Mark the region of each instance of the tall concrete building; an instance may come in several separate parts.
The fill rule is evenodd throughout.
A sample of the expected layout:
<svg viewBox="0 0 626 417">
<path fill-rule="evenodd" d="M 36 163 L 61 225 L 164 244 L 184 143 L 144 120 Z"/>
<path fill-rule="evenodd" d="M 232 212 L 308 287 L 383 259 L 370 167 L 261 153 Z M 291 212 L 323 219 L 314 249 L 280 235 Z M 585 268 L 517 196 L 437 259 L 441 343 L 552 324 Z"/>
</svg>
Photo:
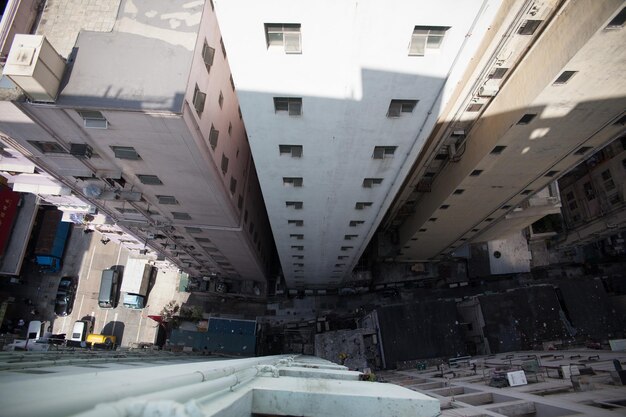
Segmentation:
<svg viewBox="0 0 626 417">
<path fill-rule="evenodd" d="M 34 35 L 15 35 L 3 69 L 5 87 L 10 79 L 19 89 L 4 88 L 5 101 L 0 102 L 0 129 L 2 141 L 29 158 L 23 169 L 33 171 L 33 165 L 50 173 L 64 191 L 78 195 L 142 241 L 189 273 L 197 276 L 215 275 L 264 283 L 273 253 L 273 242 L 228 63 L 215 15 L 210 2 L 130 1 L 107 1 L 64 8 L 62 2 L 46 2 Z"/>
<path fill-rule="evenodd" d="M 467 243 L 497 238 L 511 229 L 520 229 L 559 209 L 558 190 L 552 183 L 593 151 L 623 133 L 626 103 L 624 1 L 560 0 L 333 1 L 231 0 L 190 2 L 106 1 L 80 15 L 58 8 L 59 2 L 48 1 L 35 32 L 42 37 L 16 37 L 3 72 L 24 90 L 28 99 L 1 102 L 0 126 L 5 142 L 56 175 L 57 179 L 194 274 L 215 273 L 263 281 L 275 243 L 287 286 L 293 289 L 334 288 L 346 282 L 373 237 L 379 257 L 404 262 L 437 260 Z M 41 74 L 42 67 L 51 72 L 47 80 Z"/>
<path fill-rule="evenodd" d="M 513 228 L 521 229 L 547 214 L 559 211 L 558 193 L 555 189 L 527 204 L 527 200 L 581 160 L 586 151 L 608 141 L 623 129 L 622 116 L 626 89 L 620 74 L 624 68 L 623 2 L 513 1 L 421 2 L 307 2 L 291 8 L 283 1 L 258 3 L 244 0 L 215 3 L 230 58 L 244 115 L 285 277 L 291 287 L 337 285 L 349 274 L 382 221 L 380 254 L 404 261 L 430 260 L 475 239 L 492 239 Z M 241 16 L 241 9 L 252 11 Z"/>
</svg>

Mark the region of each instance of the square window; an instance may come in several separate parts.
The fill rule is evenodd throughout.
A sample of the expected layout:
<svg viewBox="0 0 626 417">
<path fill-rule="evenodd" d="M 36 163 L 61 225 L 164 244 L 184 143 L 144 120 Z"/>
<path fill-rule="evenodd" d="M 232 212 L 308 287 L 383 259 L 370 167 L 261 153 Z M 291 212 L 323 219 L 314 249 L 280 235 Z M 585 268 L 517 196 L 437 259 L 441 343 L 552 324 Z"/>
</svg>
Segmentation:
<svg viewBox="0 0 626 417">
<path fill-rule="evenodd" d="M 185 227 L 185 229 L 188 233 L 193 234 L 202 233 L 202 229 L 195 227 Z"/>
<path fill-rule="evenodd" d="M 528 195 L 532 193 L 533 191 L 534 190 L 527 189 L 521 192 L 522 195 Z"/>
<path fill-rule="evenodd" d="M 495 146 L 491 152 L 489 153 L 494 154 L 501 154 L 503 152 L 506 147 L 507 146 Z"/>
<path fill-rule="evenodd" d="M 298 187 L 302 187 L 303 185 L 303 178 L 301 177 L 283 177 L 283 185 L 285 186 Z"/>
<path fill-rule="evenodd" d="M 567 83 L 577 72 L 578 71 L 563 71 L 559 76 L 554 82 L 553 85 L 562 85 Z"/>
<path fill-rule="evenodd" d="M 220 45 L 223 55 L 223 56 L 225 60 L 227 56 L 225 46 L 223 40 L 223 38 L 220 38 Z"/>
<path fill-rule="evenodd" d="M 344 235 L 344 240 L 350 240 L 354 239 L 358 237 L 358 235 L 354 234 L 348 234 Z"/>
<path fill-rule="evenodd" d="M 174 196 L 160 195 L 156 195 L 156 196 L 158 200 L 159 204 L 170 205 L 175 205 L 179 204 L 175 197 Z"/>
<path fill-rule="evenodd" d="M 298 251 L 302 251 L 304 250 L 304 246 L 300 245 L 291 245 L 291 249 L 297 250 Z"/>
<path fill-rule="evenodd" d="M 493 218 L 487 218 L 486 217 L 485 222 L 490 222 L 494 220 Z"/>
<path fill-rule="evenodd" d="M 55 153 L 60 154 L 64 154 L 68 152 L 56 142 L 31 141 L 27 142 L 34 147 L 42 153 L 48 153 L 53 154 Z"/>
<path fill-rule="evenodd" d="M 511 205 L 503 205 L 501 208 L 501 209 L 506 210 L 510 209 L 511 207 Z"/>
<path fill-rule="evenodd" d="M 218 100 L 218 104 L 221 109 L 223 108 L 223 104 L 224 98 L 223 94 L 220 90 L 220 92 Z"/>
<path fill-rule="evenodd" d="M 302 113 L 302 98 L 288 97 L 273 97 L 275 112 L 287 112 L 291 116 L 300 116 Z"/>
<path fill-rule="evenodd" d="M 234 80 L 232 74 L 230 76 L 230 81 L 231 87 L 234 93 L 235 89 L 235 85 Z"/>
<path fill-rule="evenodd" d="M 243 206 L 243 198 L 240 194 L 238 198 L 237 208 L 241 210 Z"/>
<path fill-rule="evenodd" d="M 532 35 L 534 34 L 536 30 L 542 22 L 542 20 L 529 20 L 531 19 L 524 21 L 518 30 L 517 33 L 521 35 Z"/>
<path fill-rule="evenodd" d="M 139 214 L 139 211 L 135 209 L 131 208 L 128 208 L 116 207 L 116 210 L 121 213 L 124 214 Z"/>
<path fill-rule="evenodd" d="M 525 125 L 530 123 L 536 116 L 536 114 L 526 114 L 516 123 L 519 125 Z"/>
<path fill-rule="evenodd" d="M 201 115 L 203 111 L 206 98 L 206 94 L 200 91 L 200 90 L 197 84 L 195 86 L 193 97 L 192 99 L 193 105 L 199 117 Z"/>
<path fill-rule="evenodd" d="M 576 155 L 582 155 L 586 153 L 593 148 L 585 146 L 580 148 L 573 154 Z"/>
<path fill-rule="evenodd" d="M 302 227 L 304 222 L 302 221 L 304 220 L 288 220 L 288 224 L 290 225 L 294 225 L 298 227 Z"/>
<path fill-rule="evenodd" d="M 420 232 L 425 232 L 428 230 L 425 228 L 421 228 L 417 231 Z"/>
<path fill-rule="evenodd" d="M 302 52 L 301 43 L 301 24 L 281 24 L 265 23 L 265 31 L 267 47 L 282 47 L 285 53 L 290 54 L 298 54 Z"/>
<path fill-rule="evenodd" d="M 443 205 L 442 206 L 441 204 L 440 209 L 444 210 L 449 208 L 450 206 L 446 204 Z"/>
<path fill-rule="evenodd" d="M 215 128 L 212 123 L 209 136 L 209 143 L 213 151 L 216 147 L 218 142 L 219 136 L 219 131 L 215 129 Z"/>
<path fill-rule="evenodd" d="M 619 29 L 623 27 L 625 22 L 626 22 L 626 7 L 624 7 L 609 23 L 606 28 L 607 29 Z"/>
<path fill-rule="evenodd" d="M 352 220 L 349 222 L 349 226 L 352 227 L 356 227 L 362 224 L 364 224 L 364 221 L 360 220 Z"/>
<path fill-rule="evenodd" d="M 303 202 L 299 201 L 287 201 L 286 203 L 286 207 L 288 208 L 301 209 L 303 208 Z"/>
<path fill-rule="evenodd" d="M 453 194 L 458 195 L 463 194 L 465 190 L 463 189 L 456 189 L 453 193 Z"/>
<path fill-rule="evenodd" d="M 372 188 L 373 185 L 379 185 L 382 183 L 383 179 L 381 178 L 364 178 L 362 186 L 365 188 Z"/>
<path fill-rule="evenodd" d="M 298 240 L 302 240 L 304 239 L 304 235 L 302 234 L 290 234 L 290 238 L 293 238 Z"/>
<path fill-rule="evenodd" d="M 397 148 L 397 146 L 375 146 L 374 151 L 372 157 L 374 159 L 381 159 L 392 158 Z"/>
<path fill-rule="evenodd" d="M 450 27 L 432 26 L 415 26 L 411 38 L 408 56 L 424 56 L 427 50 L 435 50 L 440 49 L 442 43 L 446 32 Z"/>
<path fill-rule="evenodd" d="M 116 158 L 120 159 L 135 160 L 141 159 L 136 151 L 133 147 L 117 146 L 110 146 L 114 153 Z"/>
<path fill-rule="evenodd" d="M 300 260 L 304 259 L 304 255 L 292 255 L 292 258 Z"/>
<path fill-rule="evenodd" d="M 236 193 L 237 185 L 237 181 L 235 178 L 231 177 L 230 184 L 230 189 L 231 195 L 234 195 Z"/>
<path fill-rule="evenodd" d="M 557 170 L 550 170 L 552 171 L 548 171 L 545 175 L 547 177 L 553 177 L 558 173 L 560 172 Z"/>
<path fill-rule="evenodd" d="M 342 260 L 347 259 L 350 257 L 346 255 L 341 255 L 337 257 L 338 260 Z"/>
<path fill-rule="evenodd" d="M 301 145 L 279 145 L 279 153 L 280 155 L 289 154 L 293 157 L 301 157 L 303 153 L 303 146 Z"/>
<path fill-rule="evenodd" d="M 429 218 L 428 222 L 429 221 L 432 222 L 436 222 L 437 220 L 437 218 L 432 217 L 434 218 Z"/>
<path fill-rule="evenodd" d="M 347 251 L 353 249 L 353 246 L 341 246 L 340 250 L 343 251 Z"/>
<path fill-rule="evenodd" d="M 229 122 L 228 133 L 229 136 L 232 136 L 232 123 Z"/>
<path fill-rule="evenodd" d="M 373 203 L 371 202 L 357 202 L 355 205 L 355 209 L 360 210 L 362 210 L 368 207 L 371 207 Z"/>
<path fill-rule="evenodd" d="M 136 174 L 137 178 L 139 179 L 142 184 L 151 185 L 163 185 L 163 184 L 159 178 L 155 175 L 146 175 Z"/>
<path fill-rule="evenodd" d="M 399 117 L 404 113 L 412 113 L 418 102 L 418 100 L 403 100 L 393 99 L 390 103 L 389 108 L 387 113 L 387 117 L 391 118 L 395 118 Z"/>
<path fill-rule="evenodd" d="M 467 112 L 476 112 L 480 111 L 483 106 L 483 104 L 481 103 L 472 103 L 474 104 L 470 104 L 467 108 Z"/>
<path fill-rule="evenodd" d="M 101 112 L 97 111 L 89 110 L 77 110 L 77 112 L 83 120 L 85 128 L 100 129 L 108 129 L 108 123 L 107 119 L 103 116 Z"/>
<path fill-rule="evenodd" d="M 490 79 L 500 79 L 504 78 L 505 75 L 509 68 L 505 68 L 501 67 L 502 68 L 497 68 L 493 70 L 493 71 L 489 76 Z"/>
<path fill-rule="evenodd" d="M 470 176 L 478 176 L 484 171 L 482 170 L 473 170 L 470 174 Z"/>
<path fill-rule="evenodd" d="M 191 220 L 191 216 L 187 213 L 181 212 L 172 212 L 172 215 L 174 219 L 179 220 Z"/>
<path fill-rule="evenodd" d="M 202 55 L 206 68 L 209 73 L 214 60 L 215 49 L 209 46 L 206 40 L 205 39 L 202 51 Z"/>
<path fill-rule="evenodd" d="M 229 158 L 222 154 L 221 163 L 221 169 L 224 175 L 225 174 L 228 172 Z"/>
</svg>

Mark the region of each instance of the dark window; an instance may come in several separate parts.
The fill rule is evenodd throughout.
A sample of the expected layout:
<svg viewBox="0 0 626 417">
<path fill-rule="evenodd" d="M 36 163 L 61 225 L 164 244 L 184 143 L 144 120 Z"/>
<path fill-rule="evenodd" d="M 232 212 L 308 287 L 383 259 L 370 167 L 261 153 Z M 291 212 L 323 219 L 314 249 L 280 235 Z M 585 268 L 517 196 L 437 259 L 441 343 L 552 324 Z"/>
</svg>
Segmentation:
<svg viewBox="0 0 626 417">
<path fill-rule="evenodd" d="M 199 117 L 202 113 L 204 108 L 206 98 L 206 94 L 200 91 L 200 90 L 197 84 L 196 84 L 192 100 L 195 109 Z"/>
<path fill-rule="evenodd" d="M 373 203 L 371 202 L 357 202 L 355 205 L 355 209 L 360 210 L 362 210 L 367 207 L 371 207 Z"/>
<path fill-rule="evenodd" d="M 489 76 L 490 79 L 502 79 L 508 70 L 508 68 L 496 68 Z"/>
<path fill-rule="evenodd" d="M 359 225 L 364 224 L 364 221 L 360 220 L 352 220 L 349 222 L 349 226 L 352 227 L 357 227 Z"/>
<path fill-rule="evenodd" d="M 209 46 L 205 39 L 204 43 L 202 53 L 203 60 L 207 69 L 207 70 L 210 74 L 210 69 L 213 64 L 215 49 Z"/>
<path fill-rule="evenodd" d="M 453 194 L 458 195 L 463 194 L 465 190 L 463 189 L 456 189 L 453 193 Z"/>
<path fill-rule="evenodd" d="M 291 208 L 298 209 L 302 209 L 303 207 L 303 202 L 299 201 L 287 201 L 286 203 L 286 207 Z"/>
<path fill-rule="evenodd" d="M 221 169 L 224 175 L 225 174 L 226 174 L 228 170 L 229 161 L 228 157 L 226 157 L 223 153 L 221 161 Z"/>
<path fill-rule="evenodd" d="M 293 157 L 301 157 L 303 153 L 303 146 L 301 145 L 279 145 L 279 154 L 281 155 L 285 154 L 289 154 Z"/>
<path fill-rule="evenodd" d="M 418 102 L 418 100 L 400 100 L 395 99 L 391 100 L 387 114 L 387 117 L 394 118 L 400 117 L 402 113 L 412 113 Z"/>
<path fill-rule="evenodd" d="M 303 185 L 303 178 L 301 177 L 283 177 L 283 185 L 287 186 L 298 187 L 302 187 Z"/>
<path fill-rule="evenodd" d="M 141 158 L 133 147 L 117 146 L 110 146 L 114 153 L 116 158 L 120 159 L 137 160 Z"/>
<path fill-rule="evenodd" d="M 443 209 L 444 210 L 449 208 L 450 206 L 446 204 L 443 205 L 442 206 L 441 204 L 440 209 Z"/>
<path fill-rule="evenodd" d="M 552 171 L 548 171 L 545 175 L 547 177 L 553 177 L 558 173 L 560 172 L 557 170 L 550 170 Z"/>
<path fill-rule="evenodd" d="M 174 205 L 178 204 L 178 202 L 174 196 L 160 195 L 156 195 L 156 196 L 158 200 L 159 204 L 163 204 Z"/>
<path fill-rule="evenodd" d="M 155 175 L 146 175 L 136 174 L 137 178 L 139 179 L 142 184 L 151 185 L 161 185 L 163 184 L 159 178 Z"/>
<path fill-rule="evenodd" d="M 187 213 L 181 212 L 172 212 L 172 215 L 174 219 L 181 220 L 191 220 L 191 216 Z"/>
<path fill-rule="evenodd" d="M 363 181 L 362 186 L 365 188 L 372 188 L 373 185 L 379 185 L 382 183 L 383 179 L 381 178 L 365 178 Z"/>
<path fill-rule="evenodd" d="M 507 146 L 495 146 L 491 152 L 491 154 L 501 154 L 506 147 Z"/>
<path fill-rule="evenodd" d="M 303 220 L 288 220 L 288 224 L 290 225 L 294 225 L 299 227 L 303 226 Z"/>
<path fill-rule="evenodd" d="M 580 148 L 573 154 L 578 155 L 582 155 L 586 153 L 587 152 L 593 148 L 585 146 Z"/>
<path fill-rule="evenodd" d="M 64 154 L 68 152 L 56 142 L 31 141 L 27 142 L 36 148 L 43 153 L 51 153 L 49 154 L 57 153 Z"/>
<path fill-rule="evenodd" d="M 525 190 L 520 193 L 523 195 L 528 195 L 532 193 L 532 190 L 528 189 Z"/>
<path fill-rule="evenodd" d="M 302 114 L 302 98 L 276 97 L 273 98 L 274 102 L 275 112 L 287 112 L 291 116 L 298 116 Z"/>
<path fill-rule="evenodd" d="M 470 176 L 478 176 L 484 171 L 482 170 L 473 170 L 470 174 Z"/>
<path fill-rule="evenodd" d="M 374 151 L 372 157 L 374 159 L 382 159 L 394 157 L 393 156 L 397 148 L 396 146 L 375 146 Z"/>
<path fill-rule="evenodd" d="M 237 181 L 235 178 L 231 177 L 230 184 L 230 191 L 233 196 L 236 192 L 237 186 Z"/>
<path fill-rule="evenodd" d="M 476 112 L 480 111 L 483 106 L 483 104 L 481 103 L 473 103 L 475 104 L 471 104 L 467 107 L 467 111 L 470 112 Z"/>
<path fill-rule="evenodd" d="M 526 114 L 516 123 L 519 125 L 525 125 L 530 123 L 536 116 L 536 114 Z"/>
<path fill-rule="evenodd" d="M 556 85 L 562 85 L 567 83 L 577 72 L 578 71 L 563 71 L 559 76 L 554 82 L 553 84 Z"/>
<path fill-rule="evenodd" d="M 542 20 L 526 20 L 521 26 L 518 31 L 517 33 L 521 35 L 533 35 L 536 30 L 542 22 Z"/>
<path fill-rule="evenodd" d="M 609 23 L 606 28 L 609 29 L 617 29 L 622 28 L 626 20 L 626 7 L 624 7 Z"/>
</svg>

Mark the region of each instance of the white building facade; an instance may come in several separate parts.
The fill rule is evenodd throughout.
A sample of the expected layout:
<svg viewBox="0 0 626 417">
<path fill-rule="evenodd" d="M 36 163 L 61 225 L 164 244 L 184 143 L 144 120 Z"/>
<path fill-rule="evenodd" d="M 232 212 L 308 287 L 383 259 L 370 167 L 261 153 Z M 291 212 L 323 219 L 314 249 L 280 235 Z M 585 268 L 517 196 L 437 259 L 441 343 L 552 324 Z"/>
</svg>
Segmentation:
<svg viewBox="0 0 626 417">
<path fill-rule="evenodd" d="M 285 0 L 264 1 L 214 1 L 233 73 L 247 130 L 284 275 L 289 286 L 297 288 L 318 288 L 338 286 L 350 273 L 370 240 L 432 129 L 436 120 L 474 56 L 502 2 L 498 1 L 365 1 L 337 2 L 328 0 L 299 2 L 297 6 Z"/>
</svg>

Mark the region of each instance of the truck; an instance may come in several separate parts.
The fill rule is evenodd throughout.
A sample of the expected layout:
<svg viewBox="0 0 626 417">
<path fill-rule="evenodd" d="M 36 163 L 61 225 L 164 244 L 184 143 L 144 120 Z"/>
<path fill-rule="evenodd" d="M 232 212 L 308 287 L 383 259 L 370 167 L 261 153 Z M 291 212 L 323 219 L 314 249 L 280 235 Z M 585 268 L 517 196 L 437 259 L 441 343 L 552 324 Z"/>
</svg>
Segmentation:
<svg viewBox="0 0 626 417">
<path fill-rule="evenodd" d="M 145 307 L 147 298 L 150 281 L 154 272 L 154 267 L 150 264 L 148 259 L 134 259 L 130 258 L 125 266 L 122 280 L 121 291 L 123 294 L 123 303 L 124 307 L 132 309 L 142 309 Z"/>
<path fill-rule="evenodd" d="M 71 223 L 62 221 L 62 212 L 58 210 L 47 210 L 43 212 L 41 224 L 34 250 L 36 262 L 40 267 L 40 271 L 53 273 L 58 272 L 61 268 L 62 258 L 70 229 Z"/>
</svg>

